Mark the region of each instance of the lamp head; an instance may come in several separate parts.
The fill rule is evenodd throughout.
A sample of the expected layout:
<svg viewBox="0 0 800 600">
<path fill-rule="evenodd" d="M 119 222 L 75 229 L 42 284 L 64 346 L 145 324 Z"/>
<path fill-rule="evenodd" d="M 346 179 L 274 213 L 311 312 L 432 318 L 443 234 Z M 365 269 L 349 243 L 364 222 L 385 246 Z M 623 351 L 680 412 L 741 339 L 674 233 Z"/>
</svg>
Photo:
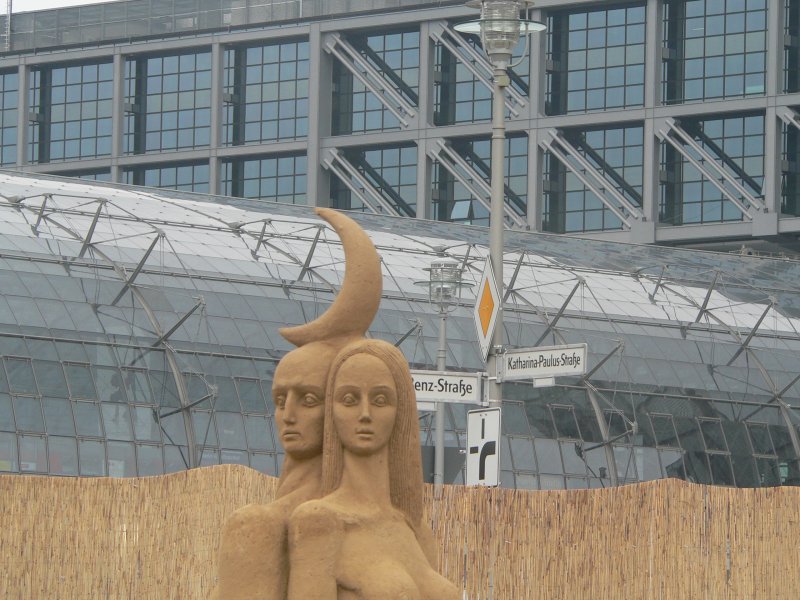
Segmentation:
<svg viewBox="0 0 800 600">
<path fill-rule="evenodd" d="M 481 14 L 480 20 L 457 24 L 455 28 L 458 32 L 480 34 L 484 50 L 495 68 L 506 70 L 510 64 L 513 51 L 517 44 L 521 35 L 544 30 L 545 24 L 520 19 L 520 12 L 534 3 L 530 0 L 471 0 L 466 5 L 472 8 L 480 8 Z"/>
</svg>

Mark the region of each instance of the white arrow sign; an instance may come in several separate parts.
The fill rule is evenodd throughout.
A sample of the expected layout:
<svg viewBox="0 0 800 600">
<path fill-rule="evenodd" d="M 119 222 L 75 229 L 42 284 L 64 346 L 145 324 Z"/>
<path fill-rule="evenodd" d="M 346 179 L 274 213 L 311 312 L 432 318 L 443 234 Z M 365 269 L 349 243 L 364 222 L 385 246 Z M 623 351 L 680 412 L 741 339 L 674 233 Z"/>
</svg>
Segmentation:
<svg viewBox="0 0 800 600">
<path fill-rule="evenodd" d="M 586 373 L 586 369 L 588 350 L 587 344 L 583 344 L 521 349 L 506 352 L 498 361 L 498 380 L 505 381 L 525 379 L 543 380 L 552 385 L 552 379 L 557 376 L 582 375 Z"/>
<path fill-rule="evenodd" d="M 499 485 L 500 469 L 500 460 L 499 455 L 501 428 L 501 408 L 490 408 L 481 410 L 469 411 L 467 417 L 467 446 L 466 469 L 466 485 L 495 486 Z"/>
</svg>

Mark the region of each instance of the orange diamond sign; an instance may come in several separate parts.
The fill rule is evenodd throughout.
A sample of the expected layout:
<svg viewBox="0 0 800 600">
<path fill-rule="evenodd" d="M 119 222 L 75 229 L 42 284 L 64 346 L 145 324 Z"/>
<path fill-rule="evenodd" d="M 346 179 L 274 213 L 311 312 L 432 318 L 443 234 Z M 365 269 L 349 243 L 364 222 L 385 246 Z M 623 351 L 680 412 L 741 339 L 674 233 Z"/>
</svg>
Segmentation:
<svg viewBox="0 0 800 600">
<path fill-rule="evenodd" d="M 500 303 L 500 297 L 490 261 L 487 257 L 485 267 L 478 291 L 473 315 L 482 355 L 484 362 L 488 355 L 491 344 Z"/>
<path fill-rule="evenodd" d="M 483 335 L 487 337 L 495 305 L 494 298 L 488 281 L 484 283 L 484 287 L 479 299 L 479 308 L 478 308 L 480 323 Z"/>
</svg>

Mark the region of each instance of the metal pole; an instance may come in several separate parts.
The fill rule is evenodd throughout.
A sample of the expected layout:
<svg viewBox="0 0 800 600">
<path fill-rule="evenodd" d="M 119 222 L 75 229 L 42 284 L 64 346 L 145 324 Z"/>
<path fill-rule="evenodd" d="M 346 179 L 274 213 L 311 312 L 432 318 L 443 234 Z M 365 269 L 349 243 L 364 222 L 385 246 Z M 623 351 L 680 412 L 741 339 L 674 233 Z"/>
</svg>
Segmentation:
<svg viewBox="0 0 800 600">
<path fill-rule="evenodd" d="M 499 292 L 499 303 L 492 343 L 487 364 L 489 383 L 489 393 L 488 397 L 490 406 L 500 406 L 502 399 L 502 385 L 496 380 L 498 355 L 504 345 L 503 312 L 502 300 L 504 296 L 503 282 L 504 190 L 505 110 L 504 94 L 509 82 L 505 69 L 498 67 L 494 68 L 493 109 L 491 153 L 491 204 L 489 242 L 491 262 Z"/>
<path fill-rule="evenodd" d="M 435 443 L 434 466 L 434 476 L 435 494 L 437 498 L 440 497 L 442 486 L 444 482 L 444 448 L 445 404 L 438 401 L 435 416 Z M 440 314 L 439 343 L 437 357 L 437 370 L 442 371 L 446 370 L 447 327 L 447 313 L 446 306 L 440 304 Z"/>
</svg>

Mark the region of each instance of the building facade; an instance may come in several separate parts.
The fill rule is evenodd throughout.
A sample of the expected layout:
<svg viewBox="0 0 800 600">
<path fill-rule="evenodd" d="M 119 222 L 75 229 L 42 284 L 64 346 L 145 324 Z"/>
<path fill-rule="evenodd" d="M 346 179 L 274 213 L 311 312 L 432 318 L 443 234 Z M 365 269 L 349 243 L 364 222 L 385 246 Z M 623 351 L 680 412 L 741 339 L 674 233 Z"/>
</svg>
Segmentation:
<svg viewBox="0 0 800 600">
<path fill-rule="evenodd" d="M 313 204 L 432 220 L 487 224 L 488 217 L 490 70 L 477 38 L 454 32 L 453 24 L 476 16 L 459 1 L 243 0 L 239 2 L 134 0 L 13 15 L 0 65 L 0 161 L 3 167 L 294 204 Z M 800 222 L 800 0 L 644 0 L 629 2 L 540 0 L 529 16 L 547 23 L 548 31 L 519 44 L 507 100 L 506 216 L 509 227 L 629 241 L 781 253 L 795 252 Z"/>
<path fill-rule="evenodd" d="M 1 172 L 0 177 L 0 472 L 73 476 L 144 476 L 221 463 L 243 464 L 275 476 L 283 460 L 270 391 L 276 363 L 290 347 L 277 329 L 312 321 L 329 306 L 344 276 L 343 252 L 337 236 L 306 207 L 255 200 L 212 198 L 170 191 Z M 727 486 L 756 487 L 800 484 L 800 261 L 609 242 L 511 230 L 505 251 L 505 334 L 509 349 L 586 343 L 589 355 L 585 374 L 558 378 L 550 388 L 519 380 L 503 384 L 503 429 L 498 451 L 502 486 L 532 489 L 606 487 L 667 477 Z M 450 309 L 444 350 L 449 371 L 484 371 L 473 318 L 475 295 L 488 251 L 486 228 L 423 220 L 353 213 L 378 247 L 384 274 L 382 302 L 368 334 L 399 346 L 413 368 L 435 370 L 440 346 L 438 309 L 418 282 L 427 280 L 430 263 L 446 257 L 463 265 L 463 281 L 473 284 Z M 456 403 L 445 406 L 445 481 L 463 483 L 467 412 L 476 406 Z M 422 411 L 419 426 L 428 476 L 432 469 L 434 413 Z"/>
<path fill-rule="evenodd" d="M 65 475 L 151 475 L 220 462 L 244 464 L 277 475 L 282 453 L 272 424 L 271 377 L 277 361 L 289 348 L 276 329 L 305 322 L 324 310 L 342 277 L 338 241 L 313 218 L 309 204 L 352 210 L 377 244 L 385 265 L 384 299 L 370 334 L 396 343 L 416 368 L 434 368 L 438 341 L 436 312 L 418 286 L 431 262 L 443 255 L 463 263 L 468 280 L 480 277 L 486 246 L 488 214 L 490 78 L 477 38 L 460 36 L 451 26 L 476 15 L 460 2 L 247 0 L 236 2 L 135 0 L 14 15 L 0 64 L 0 246 L 0 471 Z M 590 353 L 588 374 L 539 389 L 524 382 L 505 384 L 501 470 L 503 486 L 537 489 L 608 486 L 669 476 L 705 483 L 754 487 L 800 483 L 800 288 L 795 254 L 800 223 L 800 0 L 653 0 L 623 3 L 540 0 L 530 17 L 547 22 L 548 32 L 520 45 L 507 100 L 506 187 L 506 338 L 511 348 L 586 342 Z M 449 319 L 448 369 L 482 371 L 472 321 L 469 291 Z M 447 407 L 447 481 L 462 481 L 467 406 Z M 426 454 L 433 444 L 431 415 L 419 421 Z M 666 248 L 664 244 L 738 251 L 721 254 Z"/>
</svg>

